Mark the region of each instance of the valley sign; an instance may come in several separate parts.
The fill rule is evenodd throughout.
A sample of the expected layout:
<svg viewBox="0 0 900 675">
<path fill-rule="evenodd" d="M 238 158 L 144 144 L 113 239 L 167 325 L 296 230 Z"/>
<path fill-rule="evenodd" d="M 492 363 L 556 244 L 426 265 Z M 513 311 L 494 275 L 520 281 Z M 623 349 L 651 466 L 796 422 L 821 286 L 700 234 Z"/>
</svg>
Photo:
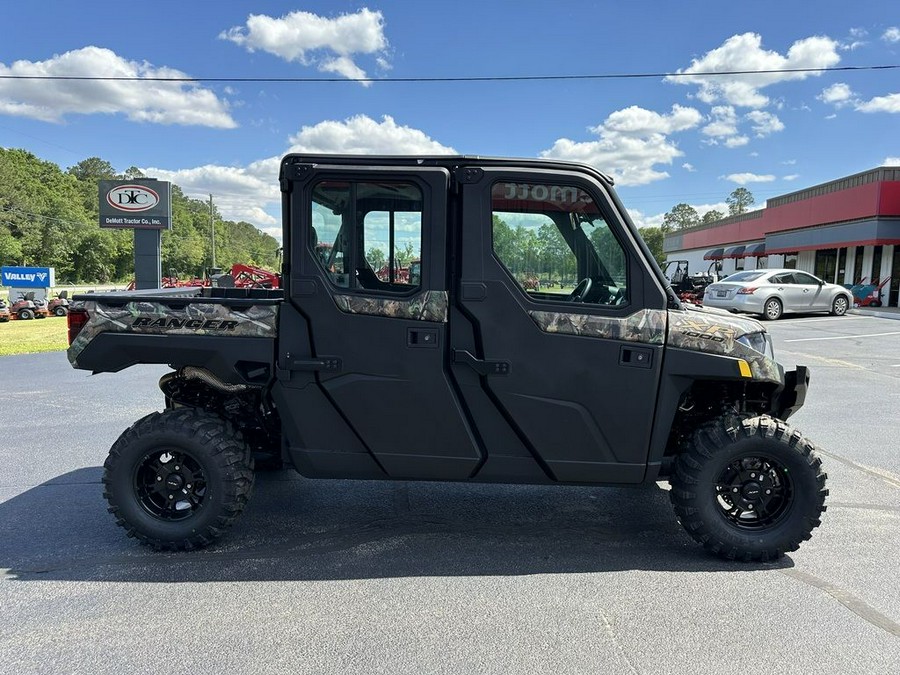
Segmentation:
<svg viewBox="0 0 900 675">
<path fill-rule="evenodd" d="M 137 179 L 115 181 L 107 180 L 99 180 L 99 226 L 106 228 L 144 229 L 157 230 L 171 229 L 171 186 L 170 182 L 141 178 Z"/>
<path fill-rule="evenodd" d="M 0 270 L 0 285 L 12 288 L 27 288 L 31 289 L 46 288 L 55 286 L 55 269 L 44 267 L 23 267 L 3 266 Z"/>
</svg>

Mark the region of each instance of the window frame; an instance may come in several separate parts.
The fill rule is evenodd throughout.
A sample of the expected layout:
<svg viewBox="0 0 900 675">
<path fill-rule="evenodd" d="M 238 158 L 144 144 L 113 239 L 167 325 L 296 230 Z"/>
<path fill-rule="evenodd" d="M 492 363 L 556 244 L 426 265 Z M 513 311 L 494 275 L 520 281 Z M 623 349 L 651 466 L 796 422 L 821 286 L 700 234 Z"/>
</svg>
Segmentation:
<svg viewBox="0 0 900 675">
<path fill-rule="evenodd" d="M 432 287 L 432 279 L 443 280 L 443 254 L 437 259 L 436 243 L 444 239 L 442 227 L 436 238 L 433 230 L 441 221 L 434 212 L 438 208 L 446 208 L 446 202 L 442 199 L 439 205 L 433 197 L 435 186 L 427 179 L 432 175 L 443 174 L 442 179 L 447 180 L 446 171 L 436 171 L 423 175 L 402 171 L 386 171 L 381 168 L 377 171 L 333 171 L 325 170 L 316 173 L 305 187 L 302 205 L 305 224 L 304 233 L 305 243 L 302 247 L 313 264 L 303 264 L 302 270 L 322 280 L 331 295 L 354 295 L 387 299 L 408 300 L 427 290 L 446 290 Z M 350 187 L 352 207 L 350 218 L 358 223 L 351 237 L 352 273 L 355 277 L 358 262 L 363 261 L 368 264 L 364 250 L 358 250 L 365 237 L 365 216 L 373 211 L 362 213 L 357 209 L 356 186 L 363 183 L 387 183 L 413 185 L 417 188 L 421 196 L 420 252 L 421 268 L 419 283 L 406 290 L 367 289 L 357 286 L 341 286 L 336 284 L 311 245 L 310 232 L 314 228 L 313 219 L 316 187 L 325 182 L 347 182 Z"/>
</svg>

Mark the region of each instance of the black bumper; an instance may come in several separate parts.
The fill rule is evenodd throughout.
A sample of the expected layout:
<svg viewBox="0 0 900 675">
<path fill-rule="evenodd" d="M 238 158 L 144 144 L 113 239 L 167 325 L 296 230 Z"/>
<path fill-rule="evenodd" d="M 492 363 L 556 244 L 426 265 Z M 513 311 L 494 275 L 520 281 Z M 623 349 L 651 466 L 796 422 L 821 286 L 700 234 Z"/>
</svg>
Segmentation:
<svg viewBox="0 0 900 675">
<path fill-rule="evenodd" d="M 786 420 L 804 405 L 810 377 L 808 368 L 804 366 L 797 366 L 796 370 L 786 372 L 784 387 L 775 398 L 772 414 L 780 420 Z"/>
</svg>

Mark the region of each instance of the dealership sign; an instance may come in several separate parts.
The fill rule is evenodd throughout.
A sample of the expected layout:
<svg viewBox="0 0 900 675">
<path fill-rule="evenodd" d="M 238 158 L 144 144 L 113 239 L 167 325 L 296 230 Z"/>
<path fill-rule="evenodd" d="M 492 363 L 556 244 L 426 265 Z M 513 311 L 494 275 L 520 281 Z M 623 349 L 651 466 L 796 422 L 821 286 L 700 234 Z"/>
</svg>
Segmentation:
<svg viewBox="0 0 900 675">
<path fill-rule="evenodd" d="M 15 288 L 45 288 L 55 286 L 55 269 L 51 267 L 19 267 L 5 266 L 0 269 L 0 285 Z"/>
<path fill-rule="evenodd" d="M 99 206 L 100 226 L 108 228 L 151 229 L 171 229 L 171 183 L 149 179 L 134 179 L 125 181 L 113 181 L 105 180 L 99 181 Z"/>
</svg>

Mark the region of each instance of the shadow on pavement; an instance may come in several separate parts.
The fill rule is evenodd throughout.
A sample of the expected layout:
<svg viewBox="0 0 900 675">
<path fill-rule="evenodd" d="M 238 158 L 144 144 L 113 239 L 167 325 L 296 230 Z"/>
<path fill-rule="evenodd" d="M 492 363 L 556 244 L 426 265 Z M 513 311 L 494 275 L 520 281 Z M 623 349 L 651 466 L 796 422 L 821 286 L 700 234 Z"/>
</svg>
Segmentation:
<svg viewBox="0 0 900 675">
<path fill-rule="evenodd" d="M 794 566 L 788 557 L 775 564 L 753 565 L 723 562 L 706 554 L 677 525 L 665 491 L 655 487 L 645 489 L 468 484 L 306 480 L 289 471 L 259 475 L 251 504 L 222 542 L 201 552 L 157 553 L 138 544 L 115 525 L 101 496 L 100 466 L 72 471 L 0 503 L 0 565 L 7 577 L 20 580 L 62 580 L 130 582 L 168 582 L 367 579 L 419 576 L 464 576 L 602 572 L 637 569 L 686 572 L 745 571 Z"/>
</svg>

